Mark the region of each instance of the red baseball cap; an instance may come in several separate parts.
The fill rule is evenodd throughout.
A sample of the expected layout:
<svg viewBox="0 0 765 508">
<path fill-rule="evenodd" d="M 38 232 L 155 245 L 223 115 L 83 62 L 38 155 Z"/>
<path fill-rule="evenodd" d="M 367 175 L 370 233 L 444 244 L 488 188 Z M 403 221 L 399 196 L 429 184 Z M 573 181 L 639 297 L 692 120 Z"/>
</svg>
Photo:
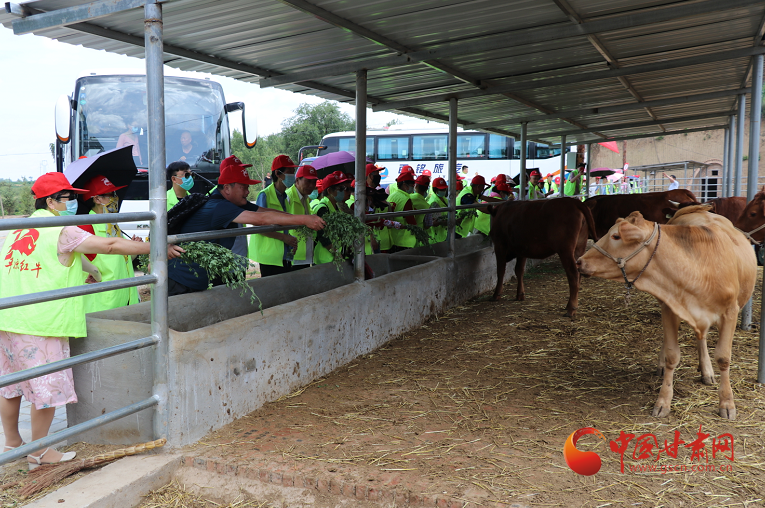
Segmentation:
<svg viewBox="0 0 765 508">
<path fill-rule="evenodd" d="M 499 174 L 491 181 L 497 184 L 503 183 L 507 183 L 506 176 L 505 174 Z"/>
<path fill-rule="evenodd" d="M 539 171 L 535 170 L 534 170 L 529 173 L 529 177 L 533 176 L 537 176 L 541 177 L 541 173 Z"/>
<path fill-rule="evenodd" d="M 32 186 L 32 191 L 37 199 L 50 196 L 64 190 L 69 190 L 78 193 L 88 193 L 87 189 L 74 188 L 63 174 L 59 172 L 48 172 L 38 178 Z"/>
<path fill-rule="evenodd" d="M 99 195 L 110 193 L 123 188 L 127 187 L 126 185 L 122 186 L 115 186 L 112 182 L 102 175 L 98 175 L 90 180 L 85 186 L 88 191 L 83 197 L 83 199 L 87 200 Z"/>
<path fill-rule="evenodd" d="M 480 185 L 485 186 L 486 182 L 484 177 L 480 175 L 476 175 L 471 181 L 471 186 L 474 185 Z"/>
<path fill-rule="evenodd" d="M 294 163 L 290 157 L 286 155 L 279 155 L 273 159 L 271 167 L 271 172 L 282 168 L 295 168 L 299 166 Z"/>
<path fill-rule="evenodd" d="M 424 171 L 423 169 L 422 175 L 428 176 L 428 177 L 432 176 L 432 172 L 429 170 L 425 169 Z"/>
<path fill-rule="evenodd" d="M 458 180 L 464 180 L 467 178 L 465 177 L 464 177 L 458 174 L 457 177 Z"/>
<path fill-rule="evenodd" d="M 319 179 L 318 178 L 316 170 L 313 166 L 307 164 L 299 167 L 296 173 L 296 178 L 305 178 L 315 180 Z"/>
<path fill-rule="evenodd" d="M 432 184 L 433 188 L 442 190 L 444 189 L 448 189 L 448 185 L 444 178 L 439 177 L 434 180 Z"/>
<path fill-rule="evenodd" d="M 367 164 L 365 169 L 366 171 L 366 176 L 368 176 L 373 173 L 382 171 L 386 168 L 382 167 L 378 167 L 374 164 Z"/>
<path fill-rule="evenodd" d="M 420 176 L 415 180 L 415 184 L 419 185 L 428 186 L 430 185 L 430 176 L 424 174 Z"/>
<path fill-rule="evenodd" d="M 461 178 L 456 183 L 456 189 L 458 192 L 463 190 L 464 189 L 464 185 Z"/>
<path fill-rule="evenodd" d="M 496 184 L 495 189 L 498 192 L 505 192 L 512 193 L 512 188 L 506 183 L 502 182 Z"/>
<path fill-rule="evenodd" d="M 251 167 L 251 164 L 243 164 L 239 158 L 234 155 L 232 155 L 222 160 L 220 167 L 220 175 L 218 181 L 219 185 L 238 183 L 245 185 L 252 185 L 260 183 L 262 182 L 259 180 L 254 180 L 250 178 L 246 168 Z"/>
<path fill-rule="evenodd" d="M 322 179 L 318 179 L 316 185 L 316 189 L 318 193 L 322 193 L 324 190 L 323 184 L 323 180 Z"/>
<path fill-rule="evenodd" d="M 325 190 L 332 186 L 351 181 L 349 177 L 341 171 L 336 171 L 326 176 L 322 181 L 323 189 Z"/>
<path fill-rule="evenodd" d="M 414 169 L 409 165 L 404 165 L 400 170 L 399 172 L 401 173 L 406 172 L 410 172 L 414 173 Z"/>
<path fill-rule="evenodd" d="M 397 178 L 396 177 L 396 182 L 401 182 L 410 181 L 414 182 L 417 178 L 410 166 L 404 166 L 404 168 Z M 409 167 L 409 170 L 404 169 Z"/>
</svg>

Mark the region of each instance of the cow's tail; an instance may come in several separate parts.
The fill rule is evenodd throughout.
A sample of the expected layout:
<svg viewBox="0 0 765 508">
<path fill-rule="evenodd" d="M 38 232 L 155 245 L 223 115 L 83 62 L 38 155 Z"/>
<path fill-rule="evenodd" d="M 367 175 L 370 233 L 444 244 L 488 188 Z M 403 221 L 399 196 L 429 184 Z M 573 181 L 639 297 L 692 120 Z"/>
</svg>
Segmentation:
<svg viewBox="0 0 765 508">
<path fill-rule="evenodd" d="M 575 198 L 576 205 L 583 214 L 585 218 L 589 232 L 589 238 L 590 238 L 597 242 L 599 239 L 597 234 L 593 216 L 589 206 L 586 205 L 582 202 Z"/>
</svg>

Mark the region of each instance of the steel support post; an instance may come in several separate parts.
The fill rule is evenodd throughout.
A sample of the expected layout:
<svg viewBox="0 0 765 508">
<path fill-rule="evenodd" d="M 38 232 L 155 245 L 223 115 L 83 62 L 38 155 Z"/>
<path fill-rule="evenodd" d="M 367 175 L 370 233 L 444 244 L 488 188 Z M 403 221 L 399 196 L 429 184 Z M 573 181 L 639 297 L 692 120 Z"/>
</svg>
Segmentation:
<svg viewBox="0 0 765 508">
<path fill-rule="evenodd" d="M 591 144 L 586 144 L 586 180 L 585 199 L 590 198 L 589 191 L 591 183 L 590 177 L 591 161 Z"/>
<path fill-rule="evenodd" d="M 355 216 L 364 223 L 366 215 L 366 123 L 367 91 L 367 70 L 358 70 L 356 74 L 356 141 L 354 205 Z M 361 235 L 355 256 L 354 273 L 356 281 L 364 281 L 365 255 L 365 237 Z"/>
<path fill-rule="evenodd" d="M 149 185 L 150 210 L 156 215 L 150 226 L 151 249 L 150 256 L 152 273 L 157 279 L 151 290 L 151 316 L 152 332 L 158 341 L 155 350 L 154 381 L 154 396 L 159 400 L 153 422 L 155 438 L 169 438 L 169 420 L 172 403 L 172 368 L 169 364 L 168 297 L 167 228 L 166 185 L 165 170 L 165 138 L 162 5 L 151 0 L 144 7 L 145 16 L 144 27 L 148 119 Z"/>
<path fill-rule="evenodd" d="M 744 151 L 744 135 L 745 119 L 746 95 L 739 95 L 739 99 L 737 117 L 736 140 L 735 161 L 735 171 L 734 196 L 741 196 L 742 194 L 741 182 L 742 178 L 742 171 Z"/>
<path fill-rule="evenodd" d="M 564 192 L 565 182 L 566 156 L 565 152 L 566 140 L 566 136 L 562 134 L 561 139 L 561 149 L 560 172 L 560 181 L 559 196 L 564 198 L 565 194 Z"/>
<path fill-rule="evenodd" d="M 747 186 L 747 202 L 751 201 L 756 193 L 758 184 L 760 124 L 762 102 L 761 98 L 763 74 L 763 59 L 762 54 L 752 57 L 752 89 L 750 109 L 750 129 L 748 159 Z M 751 297 L 742 310 L 741 328 L 745 330 L 751 330 L 753 299 Z M 761 347 L 763 337 L 761 333 Z M 760 372 L 758 369 L 758 380 Z M 762 361 L 759 366 L 762 367 Z"/>
<path fill-rule="evenodd" d="M 527 122 L 521 122 L 521 133 L 520 142 L 521 146 L 520 155 L 520 159 L 519 198 L 522 200 L 526 200 L 528 196 L 527 187 L 526 157 L 527 151 Z"/>
<path fill-rule="evenodd" d="M 684 180 L 683 184 L 683 188 L 686 188 L 690 190 L 690 186 L 688 185 L 687 172 L 687 167 L 688 165 L 686 161 L 684 164 L 683 180 Z"/>
<path fill-rule="evenodd" d="M 728 197 L 732 197 L 736 195 L 734 193 L 735 167 L 735 160 L 736 118 L 735 114 L 730 116 L 729 123 L 729 142 L 728 161 L 726 161 L 728 166 L 728 181 L 727 185 L 728 193 Z"/>
<path fill-rule="evenodd" d="M 448 186 L 449 206 L 450 210 L 448 214 L 448 233 L 447 237 L 448 245 L 448 256 L 453 259 L 456 255 L 456 212 L 457 198 L 456 185 L 458 172 L 457 171 L 457 138 L 458 116 L 457 99 L 449 99 L 449 122 L 448 145 L 448 156 L 449 160 L 448 171 Z"/>
<path fill-rule="evenodd" d="M 729 135 L 730 131 L 729 128 L 725 128 L 724 133 L 724 152 L 722 161 L 721 176 L 721 188 L 720 197 L 728 197 L 727 190 L 727 176 L 729 169 L 728 164 L 729 142 Z"/>
</svg>

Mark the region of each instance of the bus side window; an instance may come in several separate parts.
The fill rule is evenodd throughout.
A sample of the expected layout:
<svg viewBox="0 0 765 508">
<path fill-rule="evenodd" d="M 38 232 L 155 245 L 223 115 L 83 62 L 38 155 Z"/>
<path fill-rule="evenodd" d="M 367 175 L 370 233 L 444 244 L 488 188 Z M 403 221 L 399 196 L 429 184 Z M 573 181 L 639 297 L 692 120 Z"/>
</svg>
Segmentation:
<svg viewBox="0 0 765 508">
<path fill-rule="evenodd" d="M 504 136 L 493 134 L 489 134 L 489 146 L 488 155 L 490 159 L 503 159 L 508 158 L 508 141 L 511 140 Z"/>
</svg>

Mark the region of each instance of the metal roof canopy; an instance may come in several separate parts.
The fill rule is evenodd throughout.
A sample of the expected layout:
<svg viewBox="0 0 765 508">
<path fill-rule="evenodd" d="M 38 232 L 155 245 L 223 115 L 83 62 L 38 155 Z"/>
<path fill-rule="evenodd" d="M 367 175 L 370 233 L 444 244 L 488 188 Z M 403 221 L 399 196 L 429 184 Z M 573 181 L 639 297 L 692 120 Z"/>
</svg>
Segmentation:
<svg viewBox="0 0 765 508">
<path fill-rule="evenodd" d="M 183 70 L 206 72 L 350 103 L 355 99 L 356 70 L 368 70 L 368 104 L 378 111 L 387 110 L 428 119 L 448 121 L 449 99 L 458 98 L 460 126 L 519 137 L 520 122 L 528 122 L 528 138 L 556 144 L 564 134 L 569 144 L 628 139 L 725 126 L 729 115 L 737 111 L 737 94 L 750 93 L 751 56 L 764 53 L 765 3 L 760 0 L 610 0 L 371 0 L 354 2 L 328 0 L 223 0 L 212 3 L 198 0 L 171 0 L 164 4 L 164 63 Z M 35 33 L 63 42 L 143 58 L 143 0 L 103 0 L 87 4 L 77 0 L 35 0 L 21 4 L 7 4 L 0 21 L 18 33 Z"/>
</svg>

